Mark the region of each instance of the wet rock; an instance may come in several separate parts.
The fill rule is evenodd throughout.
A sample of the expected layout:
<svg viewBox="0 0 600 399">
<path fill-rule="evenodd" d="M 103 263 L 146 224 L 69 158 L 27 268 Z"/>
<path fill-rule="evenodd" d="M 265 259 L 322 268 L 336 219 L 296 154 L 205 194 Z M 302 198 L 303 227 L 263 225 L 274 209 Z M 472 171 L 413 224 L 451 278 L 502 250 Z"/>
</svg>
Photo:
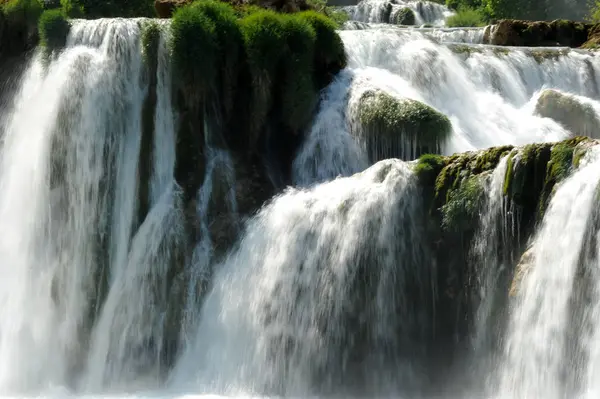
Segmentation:
<svg viewBox="0 0 600 399">
<path fill-rule="evenodd" d="M 156 13 L 159 18 L 170 18 L 175 10 L 177 8 L 183 6 L 192 2 L 192 0 L 155 0 L 154 5 Z"/>
<path fill-rule="evenodd" d="M 398 25 L 415 25 L 416 21 L 416 18 L 414 12 L 409 8 L 404 8 L 402 9 L 396 13 L 394 17 L 395 21 L 391 21 Z"/>
<path fill-rule="evenodd" d="M 490 44 L 505 46 L 526 46 L 530 47 L 553 46 L 580 47 L 588 40 L 588 32 L 592 26 L 583 23 L 563 20 L 556 20 L 551 22 L 541 21 L 508 20 L 500 20 L 492 29 L 490 40 Z"/>
<path fill-rule="evenodd" d="M 426 104 L 410 99 L 402 99 L 396 98 L 382 91 L 368 91 L 362 94 L 358 104 L 358 134 L 365 143 L 367 149 L 372 162 L 394 157 L 409 160 L 425 153 L 434 153 L 439 152 L 440 144 L 451 134 L 452 126 L 450 120 L 443 114 Z"/>
<path fill-rule="evenodd" d="M 562 125 L 566 129 L 572 132 L 574 136 L 587 136 L 592 137 L 600 131 L 600 121 L 595 111 L 591 105 L 582 103 L 572 96 L 550 89 L 546 89 L 540 96 L 536 105 L 535 111 L 539 116 L 550 118 Z"/>
<path fill-rule="evenodd" d="M 515 269 L 513 280 L 512 280 L 509 292 L 510 296 L 516 296 L 518 293 L 524 279 L 526 275 L 531 269 L 534 264 L 535 260 L 534 255 L 533 248 L 529 248 L 522 256 L 520 260 Z"/>
</svg>

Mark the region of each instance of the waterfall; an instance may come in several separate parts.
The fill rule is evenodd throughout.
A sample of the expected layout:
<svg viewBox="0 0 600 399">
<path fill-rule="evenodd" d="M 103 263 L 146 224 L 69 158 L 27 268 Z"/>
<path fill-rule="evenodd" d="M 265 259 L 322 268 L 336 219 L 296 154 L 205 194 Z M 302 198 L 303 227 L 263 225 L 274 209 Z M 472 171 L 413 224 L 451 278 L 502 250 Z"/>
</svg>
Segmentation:
<svg viewBox="0 0 600 399">
<path fill-rule="evenodd" d="M 445 19 L 449 16 L 454 14 L 448 8 L 438 3 L 427 1 L 405 1 L 397 0 L 393 1 L 381 0 L 362 0 L 355 6 L 346 6 L 344 8 L 352 20 L 373 23 L 394 23 L 396 14 L 401 10 L 407 8 L 413 11 L 416 25 L 430 24 L 440 26 L 445 24 Z"/>
<path fill-rule="evenodd" d="M 295 162 L 295 182 L 300 183 L 308 180 L 321 181 L 331 179 L 341 174 L 345 176 L 360 170 L 366 156 L 359 143 L 352 121 L 356 120 L 356 96 L 367 90 L 381 90 L 396 97 L 417 100 L 433 107 L 449 117 L 453 127 L 451 139 L 443 146 L 442 152 L 448 154 L 506 144 L 521 145 L 537 142 L 556 141 L 569 137 L 573 134 L 554 120 L 538 116 L 535 111 L 540 92 L 550 88 L 581 97 L 595 109 L 600 105 L 598 98 L 600 91 L 596 78 L 600 64 L 595 54 L 573 50 L 520 48 L 500 49 L 493 46 L 440 44 L 418 30 L 410 29 L 372 29 L 340 31 L 348 55 L 349 66 L 323 93 L 324 100 L 307 139 Z"/>
<path fill-rule="evenodd" d="M 597 278 L 597 252 L 592 258 L 586 257 L 584 245 L 588 238 L 590 223 L 595 223 L 597 218 L 592 217 L 600 178 L 597 149 L 590 153 L 590 159 L 571 177 L 558 187 L 552 199 L 542 225 L 534 240 L 532 248 L 532 260 L 522 265 L 525 277 L 519 282 L 517 299 L 511 317 L 506 346 L 506 351 L 500 371 L 500 397 L 523 398 L 539 397 L 550 398 L 561 398 L 576 393 L 577 374 L 587 369 L 585 349 L 573 363 L 569 361 L 581 338 L 585 343 L 589 329 L 597 331 L 598 325 L 587 326 L 585 320 L 578 320 L 578 316 L 585 319 L 589 310 L 577 309 L 588 306 L 585 293 L 577 292 L 585 289 L 581 276 L 589 273 Z M 597 235 L 597 226 L 593 226 L 592 234 Z M 593 284 L 598 278 L 590 280 Z M 597 379 L 594 373 L 592 380 Z"/>
<path fill-rule="evenodd" d="M 419 221 L 422 211 L 415 198 L 417 188 L 408 165 L 396 160 L 381 162 L 353 177 L 340 179 L 306 190 L 290 189 L 276 198 L 248 225 L 238 249 L 231 253 L 220 266 L 204 305 L 194 345 L 182 358 L 174 372 L 173 384 L 194 383 L 195 389 L 209 393 L 262 392 L 289 395 L 362 389 L 367 393 L 393 392 L 414 380 L 422 350 L 415 339 L 427 326 L 418 320 L 423 315 L 410 312 L 411 301 L 425 301 L 429 264 L 428 252 L 421 245 L 422 225 Z"/>
</svg>

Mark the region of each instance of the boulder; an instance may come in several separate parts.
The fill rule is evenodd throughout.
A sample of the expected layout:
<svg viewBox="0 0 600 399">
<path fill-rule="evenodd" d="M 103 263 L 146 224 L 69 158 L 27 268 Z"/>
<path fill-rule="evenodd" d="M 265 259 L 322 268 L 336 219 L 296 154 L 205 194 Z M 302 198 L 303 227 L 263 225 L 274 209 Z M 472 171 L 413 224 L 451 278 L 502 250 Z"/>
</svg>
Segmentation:
<svg viewBox="0 0 600 399">
<path fill-rule="evenodd" d="M 560 124 L 566 129 L 572 132 L 574 136 L 586 136 L 593 137 L 596 132 L 600 132 L 600 121 L 595 111 L 591 105 L 579 102 L 575 97 L 550 89 L 546 89 L 540 96 L 537 102 L 535 110 L 536 114 L 540 116 L 553 119 Z"/>
<path fill-rule="evenodd" d="M 392 22 L 398 25 L 415 25 L 416 21 L 416 18 L 413 10 L 407 7 L 399 10 L 393 17 L 394 20 L 389 22 Z"/>
<path fill-rule="evenodd" d="M 431 107 L 421 102 L 410 99 L 399 99 L 377 89 L 363 93 L 358 103 L 357 117 L 358 127 L 356 133 L 364 141 L 372 163 L 383 159 L 396 158 L 407 160 L 413 159 L 422 154 L 439 152 L 440 145 L 451 134 L 452 128 L 450 120 L 443 114 Z"/>
<path fill-rule="evenodd" d="M 192 2 L 192 0 L 155 0 L 154 4 L 156 15 L 160 18 L 170 18 L 176 8 L 183 6 Z"/>
<path fill-rule="evenodd" d="M 514 275 L 511 284 L 509 294 L 511 296 L 516 296 L 518 293 L 524 279 L 527 274 L 531 269 L 534 264 L 535 260 L 534 255 L 533 248 L 528 248 L 522 256 L 519 262 L 515 268 Z"/>
<path fill-rule="evenodd" d="M 588 35 L 591 25 L 577 22 L 562 20 L 557 20 L 549 22 L 543 21 L 535 21 L 513 20 L 507 19 L 499 21 L 492 29 L 490 37 L 490 44 L 505 46 L 525 46 L 529 47 L 552 46 L 581 47 L 588 39 Z"/>
</svg>

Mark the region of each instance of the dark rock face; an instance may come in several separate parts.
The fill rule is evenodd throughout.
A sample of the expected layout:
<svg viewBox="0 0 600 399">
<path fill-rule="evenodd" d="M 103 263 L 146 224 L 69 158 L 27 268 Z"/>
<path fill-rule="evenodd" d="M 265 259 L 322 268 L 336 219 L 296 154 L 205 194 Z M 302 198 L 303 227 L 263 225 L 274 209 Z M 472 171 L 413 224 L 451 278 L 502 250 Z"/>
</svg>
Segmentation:
<svg viewBox="0 0 600 399">
<path fill-rule="evenodd" d="M 592 25 L 577 22 L 562 20 L 556 20 L 551 22 L 537 21 L 509 20 L 501 20 L 492 31 L 489 44 L 507 46 L 524 46 L 533 47 L 552 46 L 581 47 L 588 39 L 588 34 Z"/>
<path fill-rule="evenodd" d="M 154 6 L 156 13 L 159 18 L 170 18 L 175 10 L 177 8 L 185 5 L 192 2 L 189 0 L 155 0 Z"/>
</svg>

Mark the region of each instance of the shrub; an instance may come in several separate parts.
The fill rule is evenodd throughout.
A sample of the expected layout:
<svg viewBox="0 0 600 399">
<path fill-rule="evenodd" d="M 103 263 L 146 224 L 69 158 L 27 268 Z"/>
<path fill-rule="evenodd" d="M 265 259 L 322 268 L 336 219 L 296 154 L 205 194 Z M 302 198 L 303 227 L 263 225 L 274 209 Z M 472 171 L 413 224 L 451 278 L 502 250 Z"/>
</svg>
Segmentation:
<svg viewBox="0 0 600 399">
<path fill-rule="evenodd" d="M 315 60 L 314 64 L 315 70 L 316 82 L 319 87 L 323 87 L 328 84 L 331 79 L 331 75 L 344 68 L 347 64 L 347 59 L 343 43 L 336 30 L 336 25 L 332 20 L 325 16 L 314 11 L 307 11 L 296 14 L 301 18 L 305 19 L 314 29 L 316 34 L 315 53 L 314 51 Z"/>
<path fill-rule="evenodd" d="M 143 27 L 141 39 L 142 45 L 142 51 L 144 59 L 148 65 L 154 65 L 157 61 L 161 30 L 159 24 L 155 22 L 147 22 Z"/>
<path fill-rule="evenodd" d="M 463 6 L 458 9 L 457 13 L 449 17 L 446 21 L 446 25 L 449 27 L 476 27 L 485 25 L 485 20 L 480 10 Z"/>
<path fill-rule="evenodd" d="M 39 17 L 43 11 L 43 2 L 40 0 L 9 0 L 1 5 L 2 10 L 9 22 L 13 21 L 16 22 L 25 22 L 30 25 L 36 25 Z"/>
<path fill-rule="evenodd" d="M 85 15 L 85 11 L 83 5 L 77 0 L 60 0 L 60 7 L 62 8 L 64 15 L 65 15 L 71 18 L 81 18 Z"/>
<path fill-rule="evenodd" d="M 50 50 L 61 48 L 65 45 L 69 31 L 70 25 L 61 9 L 54 9 L 52 10 L 47 10 L 43 12 L 39 19 L 38 28 L 40 39 L 40 44 L 44 47 Z"/>
<path fill-rule="evenodd" d="M 205 96 L 209 89 L 217 81 L 217 63 L 219 56 L 218 37 L 215 24 L 206 14 L 196 7 L 184 7 L 176 10 L 171 23 L 171 38 L 170 45 L 173 62 L 186 85 L 189 85 L 190 93 L 195 93 L 197 100 Z"/>
</svg>

